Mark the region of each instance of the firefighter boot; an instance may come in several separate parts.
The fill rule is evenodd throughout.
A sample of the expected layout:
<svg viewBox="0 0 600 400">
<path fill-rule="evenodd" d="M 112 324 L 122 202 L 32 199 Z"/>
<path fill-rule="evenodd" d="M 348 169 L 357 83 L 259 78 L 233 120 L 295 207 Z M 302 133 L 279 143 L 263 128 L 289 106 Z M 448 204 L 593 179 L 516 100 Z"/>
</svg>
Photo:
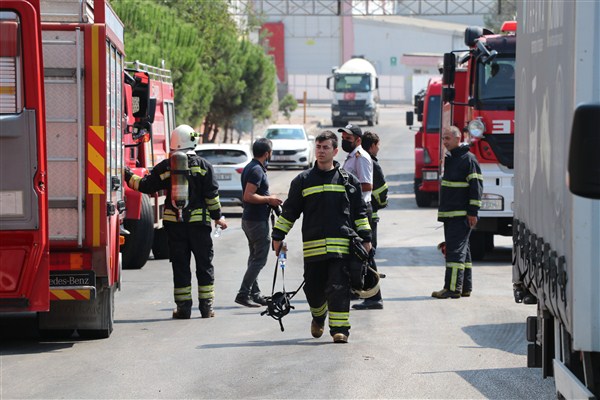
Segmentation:
<svg viewBox="0 0 600 400">
<path fill-rule="evenodd" d="M 315 338 L 319 338 L 323 335 L 324 329 L 324 320 L 318 320 L 314 318 L 313 318 L 311 322 L 311 335 Z"/>
<path fill-rule="evenodd" d="M 451 298 L 456 299 L 461 297 L 461 293 L 457 291 L 453 291 L 443 288 L 445 289 L 443 289 L 439 291 L 435 291 L 432 293 L 432 297 L 440 299 L 444 299 Z"/>
<path fill-rule="evenodd" d="M 199 302 L 199 308 L 201 315 L 202 318 L 210 318 L 215 316 L 215 314 L 213 308 L 213 299 L 200 299 Z"/>
<path fill-rule="evenodd" d="M 174 319 L 190 319 L 191 315 L 192 303 L 192 301 L 187 300 L 189 301 L 176 301 L 177 307 L 173 312 L 172 317 Z"/>
<path fill-rule="evenodd" d="M 347 335 L 343 333 L 337 333 L 333 334 L 333 342 L 336 343 L 348 343 L 348 335 Z"/>
</svg>

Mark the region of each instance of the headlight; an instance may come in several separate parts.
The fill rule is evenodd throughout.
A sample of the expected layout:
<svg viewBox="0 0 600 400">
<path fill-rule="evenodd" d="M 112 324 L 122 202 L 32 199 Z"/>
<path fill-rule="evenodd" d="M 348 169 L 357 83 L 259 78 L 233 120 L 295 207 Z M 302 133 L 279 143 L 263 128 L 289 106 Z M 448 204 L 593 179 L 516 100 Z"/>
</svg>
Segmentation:
<svg viewBox="0 0 600 400">
<path fill-rule="evenodd" d="M 482 201 L 481 210 L 492 211 L 501 211 L 504 209 L 503 202 L 503 197 L 499 195 L 489 194 L 484 193 L 482 196 Z"/>
<path fill-rule="evenodd" d="M 478 120 L 473 120 L 468 123 L 467 128 L 471 136 L 477 138 L 481 138 L 483 135 L 485 131 L 485 126 L 481 120 L 477 119 Z"/>
<path fill-rule="evenodd" d="M 332 115 L 334 116 L 338 116 L 340 115 L 340 111 L 334 110 L 333 112 L 332 110 Z"/>
</svg>

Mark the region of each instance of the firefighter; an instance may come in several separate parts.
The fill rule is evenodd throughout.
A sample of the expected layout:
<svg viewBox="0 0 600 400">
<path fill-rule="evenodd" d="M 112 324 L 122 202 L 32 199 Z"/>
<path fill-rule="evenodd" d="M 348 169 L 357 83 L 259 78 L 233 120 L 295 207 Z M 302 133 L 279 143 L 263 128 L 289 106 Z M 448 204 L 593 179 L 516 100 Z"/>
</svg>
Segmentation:
<svg viewBox="0 0 600 400">
<path fill-rule="evenodd" d="M 477 225 L 477 215 L 480 207 L 483 187 L 483 180 L 480 167 L 475 157 L 469 150 L 469 145 L 460 145 L 461 131 L 453 125 L 442 132 L 442 142 L 447 151 L 444 161 L 444 171 L 441 184 L 438 217 L 438 221 L 443 222 L 446 248 L 446 255 L 445 281 L 443 290 L 433 292 L 432 297 L 443 299 L 466 297 L 470 296 L 472 289 L 471 260 L 469 246 L 469 239 L 472 229 Z"/>
<path fill-rule="evenodd" d="M 305 292 L 312 316 L 311 335 L 317 339 L 323 335 L 326 316 L 329 314 L 329 332 L 335 343 L 347 343 L 349 334 L 350 280 L 348 266 L 350 254 L 350 240 L 357 235 L 363 240 L 363 246 L 367 252 L 371 250 L 371 232 L 366 213 L 366 205 L 363 199 L 360 184 L 356 178 L 342 169 L 333 159 L 338 152 L 338 139 L 335 133 L 326 130 L 315 138 L 316 163 L 312 169 L 302 172 L 291 183 L 287 199 L 284 203 L 282 213 L 278 218 L 272 231 L 273 247 L 277 254 L 281 242 L 289 232 L 297 219 L 303 214 L 302 233 L 303 240 Z"/>
<path fill-rule="evenodd" d="M 373 168 L 373 186 L 371 196 L 372 218 L 371 228 L 372 232 L 372 246 L 375 250 L 377 247 L 377 227 L 379 220 L 378 210 L 387 207 L 387 200 L 388 188 L 382 168 L 378 162 L 377 155 L 380 149 L 379 145 L 380 141 L 379 137 L 376 133 L 367 131 L 363 135 L 361 142 L 361 147 L 368 152 L 371 157 Z"/>
<path fill-rule="evenodd" d="M 228 228 L 225 220 L 221 218 L 221 209 L 218 192 L 218 185 L 215 178 L 212 165 L 194 152 L 199 136 L 189 125 L 180 125 L 171 133 L 170 146 L 170 157 L 157 164 L 148 175 L 141 177 L 132 173 L 130 169 L 126 167 L 125 178 L 128 186 L 134 190 L 149 194 L 162 190 L 167 190 L 163 221 L 167 233 L 173 273 L 174 289 L 174 299 L 177 306 L 172 315 L 173 319 L 189 319 L 192 311 L 192 294 L 190 260 L 193 253 L 196 264 L 196 274 L 198 285 L 199 310 L 202 318 L 214 317 L 213 305 L 214 291 L 213 245 L 211 235 L 211 221 L 223 229 Z"/>
</svg>

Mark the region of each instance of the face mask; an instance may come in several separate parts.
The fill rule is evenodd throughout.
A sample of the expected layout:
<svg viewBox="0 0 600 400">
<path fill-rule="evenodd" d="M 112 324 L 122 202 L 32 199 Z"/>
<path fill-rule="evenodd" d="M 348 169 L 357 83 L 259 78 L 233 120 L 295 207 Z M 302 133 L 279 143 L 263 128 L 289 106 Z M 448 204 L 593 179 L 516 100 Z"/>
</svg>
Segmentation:
<svg viewBox="0 0 600 400">
<path fill-rule="evenodd" d="M 354 143 L 346 140 L 342 140 L 342 148 L 345 152 L 349 153 L 353 151 L 355 148 Z"/>
</svg>

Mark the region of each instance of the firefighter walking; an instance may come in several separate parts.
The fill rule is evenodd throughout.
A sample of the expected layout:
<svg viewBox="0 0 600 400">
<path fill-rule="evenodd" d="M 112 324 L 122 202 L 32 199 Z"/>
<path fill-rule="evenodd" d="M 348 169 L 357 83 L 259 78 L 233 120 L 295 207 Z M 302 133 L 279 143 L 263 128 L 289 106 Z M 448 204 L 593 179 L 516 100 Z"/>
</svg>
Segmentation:
<svg viewBox="0 0 600 400">
<path fill-rule="evenodd" d="M 297 219 L 303 214 L 302 232 L 303 242 L 305 292 L 312 316 L 311 327 L 311 335 L 316 338 L 322 336 L 327 315 L 329 315 L 329 331 L 335 343 L 347 343 L 350 329 L 349 315 L 350 301 L 350 279 L 348 267 L 351 237 L 358 235 L 363 239 L 363 246 L 367 252 L 371 250 L 371 230 L 367 219 L 366 208 L 358 180 L 341 168 L 334 158 L 338 151 L 338 138 L 332 131 L 324 131 L 315 138 L 316 163 L 312 169 L 302 172 L 291 183 L 287 199 L 283 205 L 283 210 L 272 229 L 273 249 L 277 252 L 281 242 L 289 232 Z"/>
<path fill-rule="evenodd" d="M 173 271 L 174 299 L 177 306 L 173 313 L 174 319 L 190 319 L 192 309 L 192 292 L 190 263 L 192 253 L 195 257 L 198 286 L 199 309 L 202 318 L 214 317 L 213 305 L 214 289 L 213 245 L 211 235 L 211 220 L 225 230 L 228 226 L 222 217 L 217 185 L 212 165 L 197 155 L 194 151 L 199 136 L 189 125 L 180 125 L 171 133 L 170 148 L 170 157 L 157 164 L 148 175 L 141 177 L 134 174 L 127 167 L 125 177 L 128 186 L 134 190 L 149 194 L 162 190 L 167 190 L 163 220 L 168 237 L 170 256 Z"/>
<path fill-rule="evenodd" d="M 480 207 L 483 188 L 483 180 L 480 167 L 474 155 L 470 152 L 468 145 L 460 145 L 461 133 L 458 128 L 452 126 L 442 132 L 442 143 L 448 152 L 444 160 L 444 172 L 441 183 L 438 220 L 444 223 L 444 232 L 446 247 L 446 262 L 444 288 L 439 291 L 433 291 L 432 297 L 443 299 L 448 298 L 457 298 L 470 296 L 472 289 L 472 274 L 469 239 L 472 230 L 477 223 L 477 215 Z"/>
</svg>

